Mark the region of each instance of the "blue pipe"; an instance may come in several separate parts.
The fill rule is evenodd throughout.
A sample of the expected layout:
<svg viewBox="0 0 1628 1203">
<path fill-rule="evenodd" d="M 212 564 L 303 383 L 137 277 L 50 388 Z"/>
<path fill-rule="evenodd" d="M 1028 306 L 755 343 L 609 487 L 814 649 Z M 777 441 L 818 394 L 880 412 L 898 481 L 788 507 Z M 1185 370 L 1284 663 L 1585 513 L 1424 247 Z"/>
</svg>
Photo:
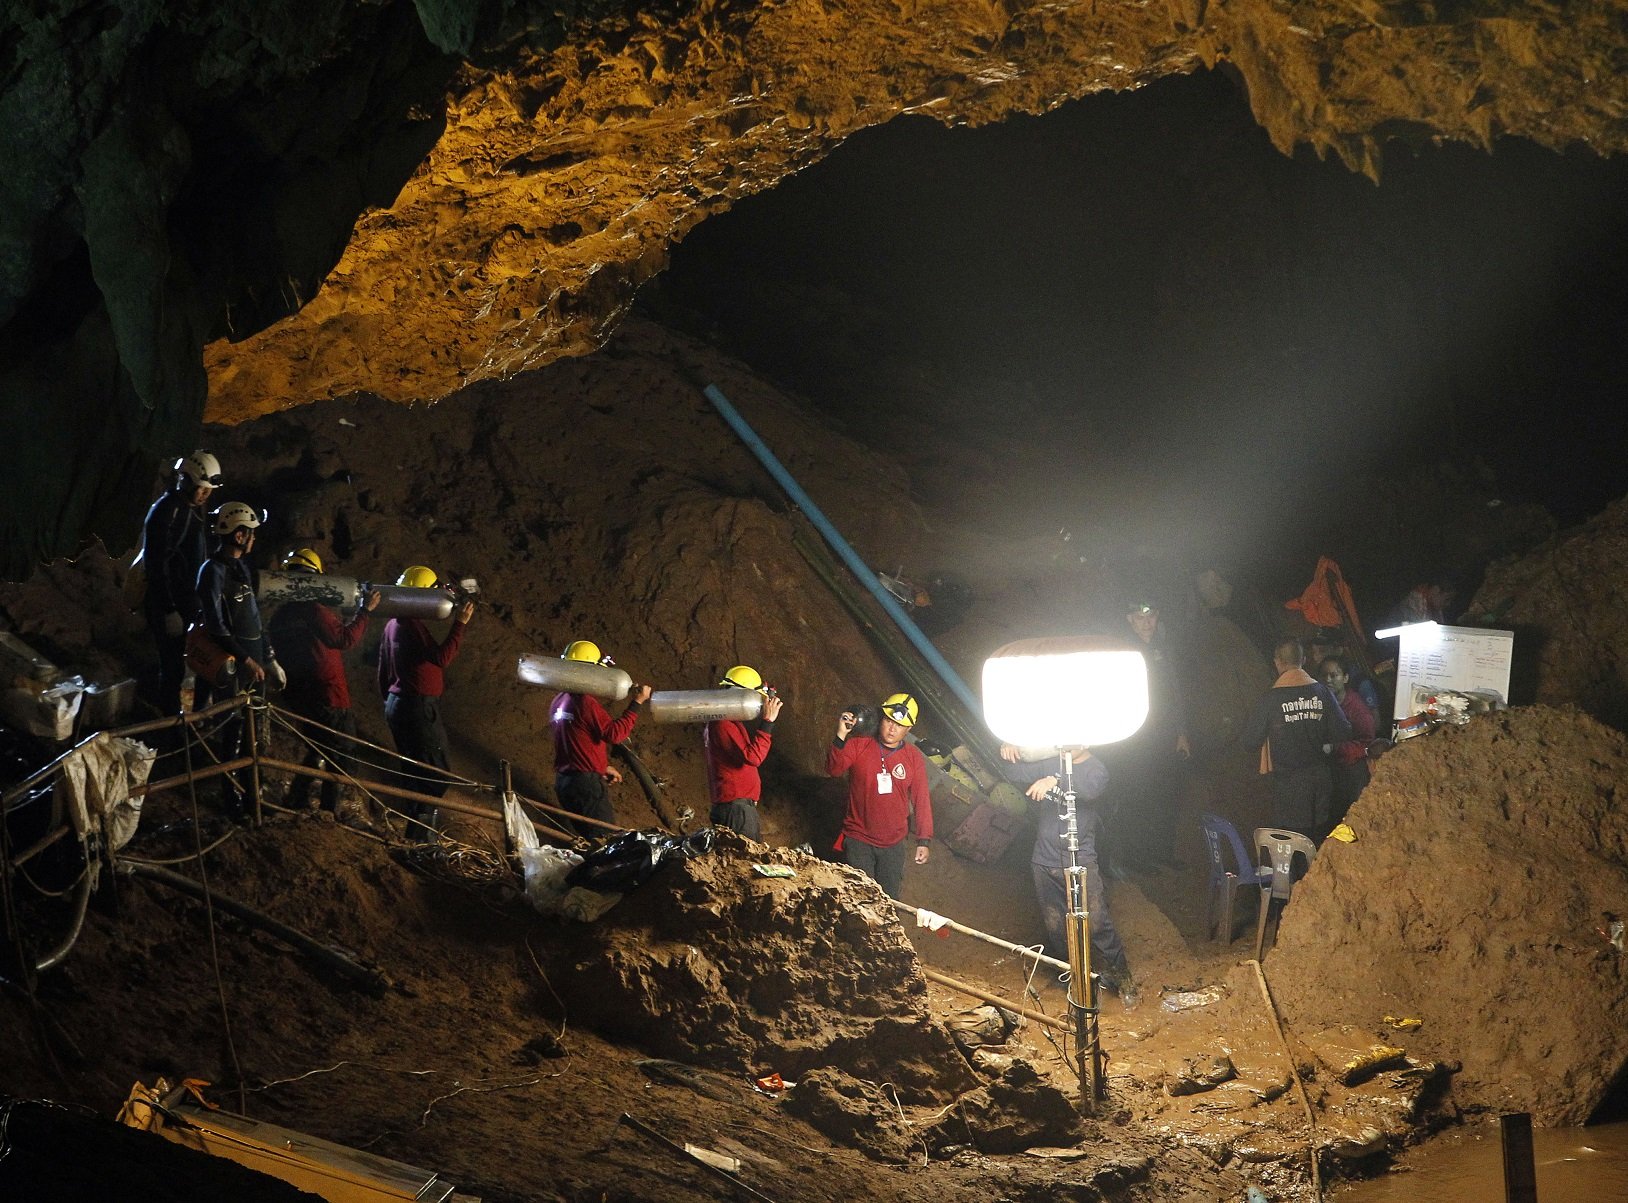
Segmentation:
<svg viewBox="0 0 1628 1203">
<path fill-rule="evenodd" d="M 865 585 L 941 679 L 950 687 L 972 716 L 981 719 L 982 709 L 972 692 L 934 646 L 923 634 L 894 596 L 881 586 L 876 574 L 858 555 L 754 431 L 716 385 L 708 384 L 703 392 L 721 415 L 785 491 L 792 501 L 810 520 L 855 576 Z"/>
</svg>

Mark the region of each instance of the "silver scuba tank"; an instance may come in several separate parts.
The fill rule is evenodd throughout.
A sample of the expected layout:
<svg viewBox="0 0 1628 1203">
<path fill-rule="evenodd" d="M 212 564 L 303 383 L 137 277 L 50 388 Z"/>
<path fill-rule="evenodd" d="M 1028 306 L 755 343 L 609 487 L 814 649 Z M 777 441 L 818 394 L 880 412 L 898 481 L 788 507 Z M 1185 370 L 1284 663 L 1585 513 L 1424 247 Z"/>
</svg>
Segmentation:
<svg viewBox="0 0 1628 1203">
<path fill-rule="evenodd" d="M 278 604 L 299 601 L 314 601 L 344 610 L 353 608 L 362 594 L 361 586 L 355 578 L 298 571 L 262 571 L 259 575 L 258 600 L 264 605 L 272 603 Z"/>
<path fill-rule="evenodd" d="M 373 613 L 382 618 L 392 617 L 437 620 L 449 618 L 453 610 L 453 598 L 440 587 L 416 588 L 404 586 L 365 583 L 361 586 L 362 596 L 375 589 L 381 594 L 380 604 Z"/>
<path fill-rule="evenodd" d="M 522 653 L 518 659 L 518 677 L 520 681 L 560 692 L 587 694 L 607 701 L 618 701 L 628 697 L 634 683 L 628 673 L 621 668 L 562 658 L 541 653 Z"/>
<path fill-rule="evenodd" d="M 650 720 L 657 723 L 702 723 L 728 719 L 746 722 L 759 718 L 765 698 L 755 690 L 732 687 L 714 689 L 653 692 L 647 705 Z"/>
</svg>

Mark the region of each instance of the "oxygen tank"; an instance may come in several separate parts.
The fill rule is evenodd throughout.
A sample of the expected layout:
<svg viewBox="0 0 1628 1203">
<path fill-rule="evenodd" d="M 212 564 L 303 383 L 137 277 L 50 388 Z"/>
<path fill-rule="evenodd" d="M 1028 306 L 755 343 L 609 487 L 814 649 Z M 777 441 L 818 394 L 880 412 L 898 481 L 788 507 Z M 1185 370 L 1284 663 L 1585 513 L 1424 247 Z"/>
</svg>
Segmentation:
<svg viewBox="0 0 1628 1203">
<path fill-rule="evenodd" d="M 262 571 L 257 598 L 263 604 L 314 601 L 344 610 L 354 607 L 361 593 L 361 587 L 355 578 L 296 571 Z"/>
<path fill-rule="evenodd" d="M 650 720 L 657 723 L 702 723 L 728 719 L 746 722 L 759 718 L 765 697 L 754 690 L 726 687 L 704 690 L 653 692 L 647 705 Z"/>
<path fill-rule="evenodd" d="M 541 653 L 522 653 L 518 660 L 518 677 L 522 682 L 562 692 L 588 694 L 607 701 L 620 701 L 631 693 L 633 683 L 628 673 L 617 667 L 566 659 Z"/>
<path fill-rule="evenodd" d="M 363 596 L 376 589 L 382 596 L 379 605 L 373 613 L 382 618 L 396 617 L 436 620 L 449 618 L 453 610 L 453 600 L 446 591 L 438 587 L 418 588 L 403 586 L 365 583 L 360 586 Z"/>
</svg>

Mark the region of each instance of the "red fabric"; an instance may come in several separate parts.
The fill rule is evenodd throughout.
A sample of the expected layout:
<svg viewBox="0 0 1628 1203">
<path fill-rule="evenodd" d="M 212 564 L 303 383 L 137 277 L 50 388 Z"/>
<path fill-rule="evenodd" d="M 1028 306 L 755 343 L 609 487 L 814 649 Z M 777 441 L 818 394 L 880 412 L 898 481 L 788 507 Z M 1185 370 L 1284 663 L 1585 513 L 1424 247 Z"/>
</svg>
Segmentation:
<svg viewBox="0 0 1628 1203">
<path fill-rule="evenodd" d="M 638 718 L 638 705 L 632 702 L 618 719 L 612 720 L 602 703 L 591 695 L 560 693 L 555 696 L 550 706 L 549 718 L 555 753 L 555 771 L 605 773 L 608 767 L 608 750 L 610 745 L 622 742 L 633 730 Z"/>
<path fill-rule="evenodd" d="M 1344 698 L 1340 700 L 1341 707 L 1353 731 L 1354 739 L 1334 745 L 1334 757 L 1339 764 L 1348 765 L 1365 760 L 1367 746 L 1376 736 L 1376 719 L 1372 710 L 1355 688 L 1347 688 Z"/>
<path fill-rule="evenodd" d="M 1300 597 L 1284 603 L 1286 609 L 1299 610 L 1313 626 L 1328 628 L 1348 626 L 1350 630 L 1360 634 L 1362 630 L 1350 590 L 1336 561 L 1326 556 L 1319 558 L 1310 583 Z"/>
<path fill-rule="evenodd" d="M 830 776 L 848 775 L 848 809 L 836 847 L 840 850 L 843 839 L 853 838 L 876 847 L 890 847 L 904 839 L 913 825 L 917 842 L 927 843 L 933 835 L 933 820 L 925 760 L 916 746 L 908 743 L 894 749 L 886 749 L 874 738 L 854 736 L 840 745 L 833 743 L 828 750 L 827 771 Z M 878 793 L 877 778 L 885 770 L 894 779 L 890 793 Z"/>
<path fill-rule="evenodd" d="M 369 614 L 362 610 L 349 621 L 342 623 L 332 607 L 313 601 L 291 603 L 283 609 L 291 611 L 286 620 L 281 610 L 275 625 L 281 661 L 290 671 L 289 691 L 296 699 L 335 709 L 350 709 L 351 699 L 342 654 L 360 642 L 368 627 Z"/>
<path fill-rule="evenodd" d="M 761 781 L 758 769 L 771 749 L 772 730 L 759 726 L 754 729 L 737 720 L 721 720 L 707 723 L 702 733 L 711 803 L 720 804 L 742 799 L 758 803 L 761 795 Z"/>
<path fill-rule="evenodd" d="M 409 696 L 441 697 L 445 688 L 444 670 L 457 657 L 467 625 L 455 621 L 445 640 L 437 644 L 423 620 L 410 618 L 392 618 L 386 624 L 381 644 L 378 677 L 381 696 L 393 693 Z"/>
</svg>

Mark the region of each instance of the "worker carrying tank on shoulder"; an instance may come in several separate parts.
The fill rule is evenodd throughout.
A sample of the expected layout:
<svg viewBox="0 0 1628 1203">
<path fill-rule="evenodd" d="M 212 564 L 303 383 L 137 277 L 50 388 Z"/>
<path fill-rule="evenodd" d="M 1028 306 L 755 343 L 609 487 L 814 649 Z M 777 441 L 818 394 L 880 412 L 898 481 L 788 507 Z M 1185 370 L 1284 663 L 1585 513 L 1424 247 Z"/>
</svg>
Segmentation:
<svg viewBox="0 0 1628 1203">
<path fill-rule="evenodd" d="M 784 702 L 753 667 L 738 664 L 725 672 L 718 685 L 756 691 L 764 696 L 761 714 L 751 725 L 735 719 L 721 719 L 707 723 L 702 731 L 711 806 L 709 819 L 714 827 L 726 827 L 752 840 L 760 840 L 759 804 L 761 797 L 761 779 L 759 769 L 770 751 L 773 728 Z"/>
<path fill-rule="evenodd" d="M 303 762 L 312 767 L 327 767 L 352 778 L 361 776 L 355 741 L 357 730 L 342 653 L 358 644 L 367 630 L 371 613 L 380 603 L 381 591 L 373 589 L 358 599 L 353 614 L 342 620 L 332 606 L 311 598 L 283 602 L 272 615 L 270 625 L 289 679 L 282 703 L 288 710 L 328 729 L 307 731 Z M 361 821 L 361 803 L 348 788 L 342 806 L 340 782 L 323 780 L 319 793 L 322 808 L 349 821 Z M 303 547 L 287 554 L 281 564 L 283 571 L 319 576 L 325 572 L 321 557 L 313 548 Z M 288 799 L 293 810 L 305 808 L 312 779 L 300 775 L 291 784 Z"/>
<path fill-rule="evenodd" d="M 569 812 L 606 823 L 616 822 L 606 784 L 621 782 L 620 771 L 609 764 L 609 747 L 628 738 L 638 721 L 640 706 L 649 699 L 652 691 L 650 685 L 635 684 L 624 712 L 613 721 L 603 704 L 591 694 L 562 692 L 556 695 L 550 704 L 549 719 L 555 755 L 555 789 L 559 805 Z M 561 659 L 608 666 L 615 663 L 590 640 L 575 640 L 562 652 Z"/>
<path fill-rule="evenodd" d="M 872 877 L 890 897 L 900 898 L 905 866 L 905 841 L 913 827 L 917 843 L 913 862 L 919 866 L 928 862 L 933 820 L 925 759 L 917 747 L 905 739 L 918 718 L 918 703 L 912 695 L 897 692 L 883 702 L 877 737 L 852 736 L 857 719 L 851 710 L 839 715 L 834 741 L 828 750 L 827 775 L 848 777 L 848 809 L 835 848 L 843 853 L 847 863 Z"/>
<path fill-rule="evenodd" d="M 399 754 L 446 771 L 449 767 L 446 733 L 441 715 L 441 700 L 445 691 L 445 671 L 457 656 L 474 611 L 474 602 L 466 600 L 454 610 L 452 626 L 444 639 L 437 641 L 422 618 L 394 617 L 386 623 L 379 651 L 378 684 L 385 706 L 385 717 Z M 409 820 L 407 838 L 430 843 L 435 837 L 436 809 L 429 804 L 403 799 L 396 804 Z M 398 586 L 429 589 L 439 585 L 437 574 L 427 566 L 415 565 L 404 570 L 397 582 Z M 449 782 L 440 776 L 427 779 L 415 774 L 403 774 L 403 787 L 439 798 L 445 794 Z"/>
</svg>

